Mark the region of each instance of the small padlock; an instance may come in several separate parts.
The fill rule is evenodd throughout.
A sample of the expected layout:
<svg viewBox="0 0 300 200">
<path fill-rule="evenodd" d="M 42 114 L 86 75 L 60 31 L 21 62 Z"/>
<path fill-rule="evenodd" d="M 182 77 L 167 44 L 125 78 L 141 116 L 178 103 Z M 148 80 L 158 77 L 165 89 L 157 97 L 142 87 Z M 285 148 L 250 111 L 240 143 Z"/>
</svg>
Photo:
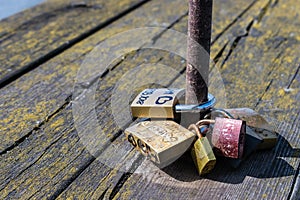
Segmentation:
<svg viewBox="0 0 300 200">
<path fill-rule="evenodd" d="M 246 127 L 245 143 L 244 147 L 243 156 L 244 157 L 236 159 L 234 158 L 228 158 L 226 159 L 231 166 L 235 168 L 239 167 L 242 162 L 250 155 L 254 152 L 263 141 L 263 139 L 256 134 L 247 124 Z M 223 109 L 213 108 L 207 117 L 214 119 L 219 116 L 221 116 L 227 118 L 234 119 L 233 115 L 227 111 Z"/>
<path fill-rule="evenodd" d="M 208 97 L 208 101 L 197 105 L 185 105 L 179 103 L 184 101 L 184 95 L 185 89 L 176 89 L 160 88 L 158 89 L 146 89 L 139 94 L 134 100 L 131 105 L 131 111 L 133 117 L 144 118 L 151 118 L 170 119 L 174 119 L 180 115 L 180 113 L 186 112 L 197 113 L 208 110 L 214 106 L 216 102 L 215 97 L 209 93 Z"/>
<path fill-rule="evenodd" d="M 263 143 L 263 139 L 250 128 L 248 125 L 248 124 L 246 125 L 246 129 L 245 146 L 246 148 L 243 154 L 247 156 L 248 155 L 250 155 L 250 153 L 257 149 L 260 144 Z M 210 117 L 213 119 L 217 118 L 216 117 L 221 115 L 226 118 L 233 119 L 234 119 L 234 116 L 226 110 L 214 108 L 211 110 Z M 247 123 L 247 121 L 245 122 Z"/>
<path fill-rule="evenodd" d="M 129 142 L 144 155 L 149 157 L 159 168 L 165 167 L 175 161 L 189 149 L 195 138 L 195 134 L 187 129 L 176 123 L 177 122 L 166 120 L 168 121 L 144 121 L 130 127 L 125 130 L 125 134 Z"/>
<path fill-rule="evenodd" d="M 199 123 L 203 123 L 203 121 L 205 121 L 209 123 L 214 124 L 213 129 L 214 130 L 207 132 L 207 136 L 211 143 L 213 147 L 214 152 L 218 155 L 231 158 L 241 158 L 243 155 L 245 141 L 246 127 L 246 122 L 241 120 L 232 119 L 226 118 L 220 118 L 218 117 L 214 119 L 216 120 L 202 120 L 202 122 L 201 121 L 196 124 L 198 127 Z"/>
<path fill-rule="evenodd" d="M 203 175 L 209 173 L 215 166 L 216 162 L 216 158 L 214 154 L 211 146 L 207 138 L 202 136 L 201 129 L 201 125 L 199 129 L 195 124 L 193 124 L 189 126 L 189 130 L 194 131 L 198 137 L 198 138 L 195 142 L 191 150 L 191 155 L 196 167 L 199 174 L 199 175 Z"/>
<path fill-rule="evenodd" d="M 247 125 L 263 140 L 261 144 L 258 145 L 257 149 L 261 149 L 260 150 L 273 148 L 277 143 L 278 137 L 278 133 L 276 132 L 274 127 L 265 120 L 265 118 L 255 111 L 249 108 L 234 108 L 232 109 L 226 109 L 226 111 L 230 113 L 234 118 L 242 119 L 242 120 L 246 121 Z"/>
<path fill-rule="evenodd" d="M 178 103 L 180 98 L 183 94 L 184 93 L 184 89 L 175 89 L 161 88 L 159 89 L 146 89 L 139 94 L 134 100 L 131 105 L 132 116 L 134 117 L 145 118 L 161 118 L 163 119 L 172 118 L 172 119 L 176 117 L 174 111 L 174 106 Z"/>
<path fill-rule="evenodd" d="M 257 149 L 262 150 L 266 149 L 270 149 L 276 146 L 278 138 L 277 133 L 275 131 L 271 131 L 270 129 L 259 128 L 255 127 L 250 127 L 251 130 L 255 132 L 258 136 L 262 138 L 263 142 L 258 145 L 257 148 Z"/>
</svg>

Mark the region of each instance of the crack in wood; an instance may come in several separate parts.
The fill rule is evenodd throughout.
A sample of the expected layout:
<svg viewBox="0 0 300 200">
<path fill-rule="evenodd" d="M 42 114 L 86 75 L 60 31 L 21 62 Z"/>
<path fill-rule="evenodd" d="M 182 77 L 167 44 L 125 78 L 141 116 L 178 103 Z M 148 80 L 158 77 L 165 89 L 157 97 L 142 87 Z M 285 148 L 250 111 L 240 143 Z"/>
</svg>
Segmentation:
<svg viewBox="0 0 300 200">
<path fill-rule="evenodd" d="M 283 38 L 283 40 L 282 38 L 274 48 L 275 49 L 279 48 L 279 46 L 280 46 L 285 42 L 287 41 L 287 38 Z"/>
<path fill-rule="evenodd" d="M 38 124 L 39 125 L 25 135 L 16 141 L 10 146 L 4 149 L 4 150 L 0 152 L 0 156 L 1 156 L 12 150 L 16 147 L 23 143 L 26 139 L 27 138 L 31 136 L 34 132 L 40 130 L 42 126 L 44 126 L 50 119 L 61 111 L 63 110 L 70 104 L 72 96 L 70 94 L 67 99 L 66 99 L 64 104 L 58 108 L 58 109 L 48 116 L 45 120 Z"/>
<path fill-rule="evenodd" d="M 272 8 L 277 6 L 279 2 L 279 0 L 275 0 L 273 4 L 272 3 Z"/>
<path fill-rule="evenodd" d="M 21 176 L 21 174 L 22 174 L 37 163 L 38 163 L 51 147 L 59 141 L 62 137 L 62 136 L 59 137 L 48 146 L 45 149 L 39 157 L 38 155 L 38 158 L 33 162 L 25 168 L 19 172 L 16 176 L 11 178 L 8 178 L 5 180 L 10 179 L 3 187 L 3 188 L 0 189 L 0 192 L 3 191 L 8 184 L 17 177 Z M 10 194 L 9 192 L 5 198 L 9 196 L 13 191 L 10 192 Z"/>
<path fill-rule="evenodd" d="M 282 52 L 279 52 L 275 58 L 274 60 L 273 58 L 272 65 L 272 66 L 268 74 L 267 75 L 268 77 L 271 76 L 272 73 L 277 65 L 276 66 L 276 62 L 280 59 L 280 57 L 283 55 L 284 51 L 280 51 Z"/>
<path fill-rule="evenodd" d="M 105 196 L 108 190 L 108 186 L 98 199 L 100 200 L 104 199 Z"/>
<path fill-rule="evenodd" d="M 11 33 L 9 34 L 8 32 L 4 32 L 4 33 L 0 35 L 0 43 L 1 43 L 5 40 L 7 40 L 11 38 L 15 35 L 15 33 Z"/>
<path fill-rule="evenodd" d="M 54 177 L 53 179 L 66 168 L 68 168 L 72 163 L 73 162 L 81 156 L 84 151 L 84 149 L 79 153 L 81 154 L 78 154 L 75 158 L 70 161 L 66 167 L 59 170 L 53 177 Z M 35 192 L 29 197 L 27 198 L 30 199 L 34 197 L 34 195 L 35 195 L 40 191 L 38 190 Z M 51 184 L 51 181 L 49 181 L 42 187 L 46 187 L 50 182 Z M 76 142 L 76 143 L 80 141 L 80 140 L 79 138 Z"/>
<path fill-rule="evenodd" d="M 260 23 L 263 18 L 266 14 L 270 7 L 274 8 L 271 6 L 275 4 L 272 4 L 273 0 L 269 0 L 267 4 L 263 7 L 258 15 L 258 16 L 251 20 L 251 21 L 246 28 L 246 33 L 242 35 L 237 36 L 234 40 L 227 55 L 220 66 L 221 69 L 228 60 L 233 52 L 234 48 L 235 49 L 242 38 L 249 36 L 249 33 L 255 21 L 257 21 L 257 23 Z M 228 25 L 230 27 L 226 27 L 219 35 L 218 34 L 212 43 L 213 45 L 215 41 L 225 33 L 227 29 L 228 29 L 241 17 L 250 9 L 255 5 L 256 1 L 255 1 L 250 4 L 240 15 L 242 16 L 238 16 L 232 23 Z M 281 45 L 280 43 L 279 45 Z"/>
<path fill-rule="evenodd" d="M 227 42 L 221 49 L 213 59 L 215 65 L 216 64 L 217 64 L 219 60 L 222 56 L 225 50 L 228 45 L 229 42 Z"/>
<path fill-rule="evenodd" d="M 164 33 L 170 29 L 185 17 L 189 14 L 188 13 L 187 11 L 186 13 L 180 16 L 168 26 L 167 26 L 165 30 L 160 33 L 152 39 L 152 45 L 154 45 L 157 41 Z"/>
<path fill-rule="evenodd" d="M 86 163 L 77 170 L 69 179 L 65 180 L 61 187 L 61 188 L 54 192 L 54 194 L 49 197 L 50 200 L 55 199 L 65 190 L 67 189 L 65 188 L 68 188 L 71 183 L 81 175 L 85 169 L 89 167 L 96 159 L 97 158 L 93 157 L 89 159 L 87 163 Z"/>
<path fill-rule="evenodd" d="M 267 86 L 265 90 L 261 96 L 258 100 L 255 106 L 253 107 L 256 108 L 257 108 L 260 103 L 261 103 L 264 96 L 268 91 L 270 88 L 273 82 L 273 79 L 271 79 L 271 80 Z"/>
<path fill-rule="evenodd" d="M 300 162 L 299 164 L 294 177 L 291 189 L 287 199 L 290 200 L 299 200 L 300 190 Z"/>
<path fill-rule="evenodd" d="M 221 70 L 225 64 L 228 60 L 235 49 L 239 43 L 241 39 L 246 37 L 248 36 L 251 29 L 254 23 L 254 20 L 252 20 L 248 25 L 246 28 L 246 33 L 242 35 L 240 35 L 236 37 L 231 45 L 230 49 L 228 53 L 220 66 Z"/>
<path fill-rule="evenodd" d="M 118 182 L 114 187 L 112 190 L 112 192 L 110 194 L 109 199 L 112 200 L 117 194 L 123 186 L 127 180 L 131 177 L 133 173 L 125 172 L 121 177 Z M 137 159 L 133 162 L 129 170 L 130 171 L 134 172 L 141 164 L 143 160 L 143 156 L 141 155 L 139 155 Z"/>
<path fill-rule="evenodd" d="M 257 20 L 259 24 L 261 22 L 263 18 L 266 14 L 270 7 L 273 0 L 269 0 L 267 4 L 263 7 L 260 13 L 257 17 Z"/>
<path fill-rule="evenodd" d="M 92 5 L 85 3 L 87 2 L 81 1 L 83 2 L 73 2 L 67 7 L 68 9 L 77 8 L 82 8 L 97 9 L 101 9 L 104 7 L 100 5 Z"/>
<path fill-rule="evenodd" d="M 212 41 L 211 43 L 211 47 L 220 37 L 222 37 L 227 30 L 231 27 L 241 18 L 256 4 L 257 1 L 258 3 L 258 0 L 253 1 L 245 10 L 244 10 L 229 24 L 218 34 L 216 36 Z"/>
<path fill-rule="evenodd" d="M 260 23 L 265 16 L 269 9 L 271 8 L 273 9 L 279 2 L 279 0 L 274 0 L 276 1 L 272 0 L 269 0 L 267 4 L 263 7 L 260 13 L 257 18 L 258 23 Z"/>
<path fill-rule="evenodd" d="M 299 73 L 300 69 L 300 63 L 294 75 L 290 81 L 287 87 L 287 89 L 290 89 L 292 84 L 296 78 Z"/>
<path fill-rule="evenodd" d="M 121 12 L 115 16 L 96 26 L 88 31 L 69 41 L 65 43 L 57 48 L 42 56 L 36 60 L 26 65 L 20 69 L 13 72 L 13 73 L 9 74 L 2 79 L 0 81 L 0 89 L 11 83 L 20 77 L 29 72 L 48 61 L 54 57 L 60 54 L 66 50 L 70 48 L 79 42 L 94 34 L 95 33 L 104 28 L 115 21 L 125 16 L 133 11 L 137 9 L 146 3 L 150 1 L 151 0 L 144 0 L 142 1 L 137 3 L 131 7 Z"/>
</svg>

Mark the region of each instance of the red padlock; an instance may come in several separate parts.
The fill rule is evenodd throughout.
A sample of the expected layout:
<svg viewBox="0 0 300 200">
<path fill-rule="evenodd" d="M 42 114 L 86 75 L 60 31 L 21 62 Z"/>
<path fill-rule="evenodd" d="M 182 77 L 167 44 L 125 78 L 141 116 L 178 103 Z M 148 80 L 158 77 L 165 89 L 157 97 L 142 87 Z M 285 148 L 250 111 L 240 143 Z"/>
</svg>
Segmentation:
<svg viewBox="0 0 300 200">
<path fill-rule="evenodd" d="M 207 136 L 210 140 L 213 147 L 214 152 L 218 155 L 231 158 L 241 158 L 243 155 L 245 141 L 246 127 L 246 122 L 242 120 L 231 119 L 225 118 L 220 118 L 218 117 L 214 120 L 207 120 L 211 123 L 215 123 L 214 124 L 213 130 L 208 132 Z"/>
<path fill-rule="evenodd" d="M 215 118 L 215 123 L 212 134 L 212 139 L 211 141 L 214 147 L 218 149 L 218 150 L 223 156 L 233 158 L 241 158 L 243 154 L 244 147 L 245 141 L 246 126 L 246 122 L 241 120 L 232 119 L 224 118 Z"/>
</svg>

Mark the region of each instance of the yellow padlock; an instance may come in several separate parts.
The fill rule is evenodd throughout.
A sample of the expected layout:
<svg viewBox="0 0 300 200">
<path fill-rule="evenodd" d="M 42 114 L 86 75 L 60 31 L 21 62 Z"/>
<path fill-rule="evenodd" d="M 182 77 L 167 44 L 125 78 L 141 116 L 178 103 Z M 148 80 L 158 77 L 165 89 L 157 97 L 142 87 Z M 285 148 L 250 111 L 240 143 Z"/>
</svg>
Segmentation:
<svg viewBox="0 0 300 200">
<path fill-rule="evenodd" d="M 191 155 L 198 171 L 199 175 L 203 175 L 209 173 L 214 167 L 216 163 L 216 158 L 214 154 L 211 146 L 207 138 L 202 136 L 202 134 L 200 130 L 199 129 L 199 127 L 194 124 L 191 124 L 188 129 L 196 133 L 198 137 L 198 138 L 195 142 L 191 150 Z M 201 129 L 202 126 L 200 125 L 200 129 Z"/>
</svg>

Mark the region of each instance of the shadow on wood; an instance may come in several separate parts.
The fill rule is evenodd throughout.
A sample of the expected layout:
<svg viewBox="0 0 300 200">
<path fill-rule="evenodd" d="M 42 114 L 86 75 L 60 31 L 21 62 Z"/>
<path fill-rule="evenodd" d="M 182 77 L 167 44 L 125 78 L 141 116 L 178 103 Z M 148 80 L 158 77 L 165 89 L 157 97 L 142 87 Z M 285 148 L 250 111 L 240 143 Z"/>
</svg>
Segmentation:
<svg viewBox="0 0 300 200">
<path fill-rule="evenodd" d="M 210 174 L 200 177 L 197 172 L 189 152 L 185 153 L 182 157 L 172 164 L 163 169 L 163 171 L 172 177 L 179 181 L 191 182 L 203 179 L 209 179 L 215 181 L 222 182 L 230 184 L 238 184 L 243 182 L 246 176 L 254 177 L 259 179 L 272 178 L 291 176 L 295 176 L 296 171 L 288 162 L 283 159 L 285 157 L 293 157 L 300 158 L 300 149 L 296 149 L 292 148 L 287 140 L 283 137 L 279 135 L 279 138 L 277 146 L 274 149 L 270 150 L 259 151 L 255 152 L 243 161 L 239 168 L 235 169 L 231 167 L 228 161 L 226 158 L 218 157 L 216 167 Z"/>
</svg>

